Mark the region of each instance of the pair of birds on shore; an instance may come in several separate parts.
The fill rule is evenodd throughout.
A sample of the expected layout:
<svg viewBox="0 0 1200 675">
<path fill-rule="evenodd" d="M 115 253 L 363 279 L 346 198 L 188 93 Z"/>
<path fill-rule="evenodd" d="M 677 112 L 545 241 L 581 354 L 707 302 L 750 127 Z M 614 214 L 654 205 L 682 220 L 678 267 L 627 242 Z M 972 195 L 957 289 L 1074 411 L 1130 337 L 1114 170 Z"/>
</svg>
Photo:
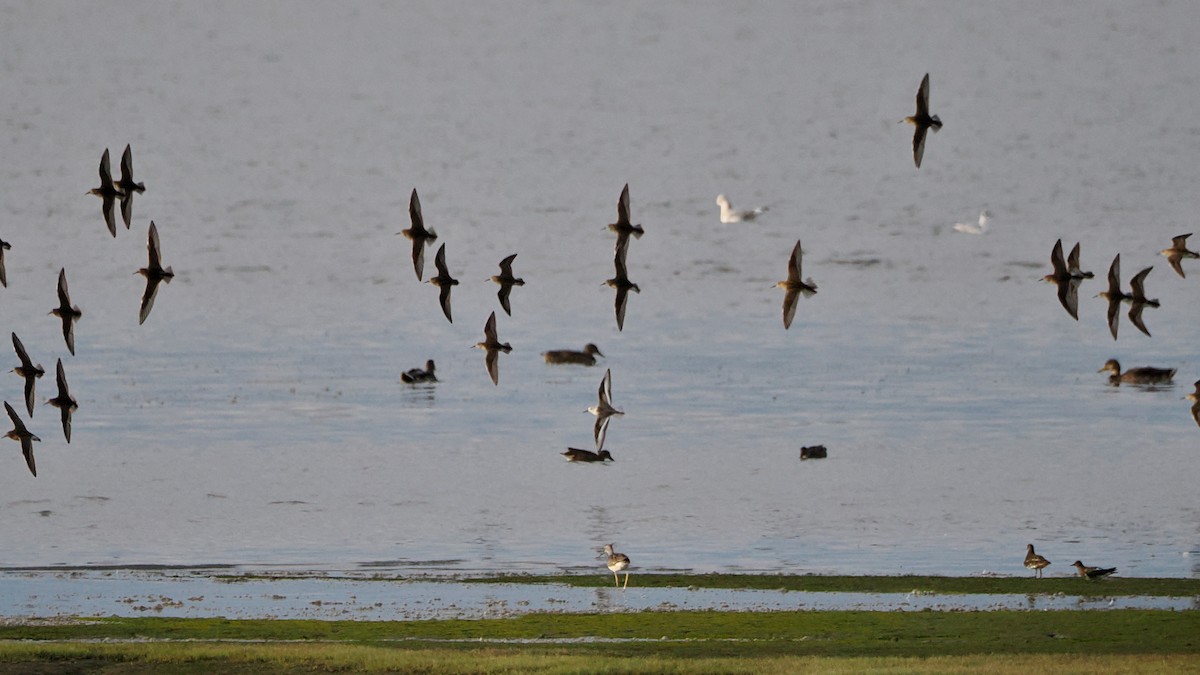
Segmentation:
<svg viewBox="0 0 1200 675">
<path fill-rule="evenodd" d="M 1035 571 L 1035 578 L 1041 578 L 1043 569 L 1051 564 L 1049 560 L 1034 551 L 1034 544 L 1027 544 L 1027 553 L 1024 560 L 1024 567 Z M 1105 577 L 1114 573 L 1117 568 L 1103 568 L 1085 565 L 1078 560 L 1072 564 L 1077 570 L 1079 576 L 1091 580 Z"/>
<path fill-rule="evenodd" d="M 417 190 L 414 188 L 410 196 L 409 211 L 411 226 L 399 233 L 412 241 L 412 258 L 417 279 L 422 281 L 424 265 L 424 248 L 438 238 L 436 232 L 425 226 Z M 435 256 L 435 266 L 438 274 L 427 281 L 439 288 L 439 303 L 448 322 L 453 323 L 451 309 L 451 289 L 460 283 L 450 273 L 446 262 L 444 242 L 439 248 Z M 512 264 L 518 254 L 511 254 L 499 262 L 500 274 L 491 276 L 490 280 L 500 285 L 498 296 L 502 309 L 511 317 L 510 293 L 513 286 L 524 286 L 524 280 L 513 275 Z"/>
<path fill-rule="evenodd" d="M 33 417 L 36 380 L 44 375 L 44 370 L 41 365 L 34 365 L 18 336 L 14 332 L 11 339 L 21 364 L 12 370 L 25 379 L 24 392 L 28 415 Z M 69 444 L 71 439 L 71 416 L 78 406 L 76 400 L 71 396 L 61 358 L 57 362 L 56 370 L 57 396 L 46 401 L 59 409 L 65 438 Z M 36 465 L 33 452 L 32 442 L 42 440 L 30 432 L 11 405 L 5 400 L 4 406 L 13 424 L 13 429 L 6 433 L 5 437 L 19 442 L 29 470 L 36 477 Z"/>
<path fill-rule="evenodd" d="M 144 184 L 133 180 L 133 173 L 131 147 L 127 144 L 122 156 L 120 166 L 121 176 L 118 181 L 113 181 L 110 166 L 109 151 L 106 147 L 100 161 L 99 168 L 100 186 L 89 190 L 88 194 L 102 198 L 102 213 L 108 228 L 114 238 L 116 235 L 116 226 L 114 214 L 114 204 L 116 199 L 120 198 L 122 217 L 127 229 L 131 227 L 132 211 L 132 198 L 134 193 L 141 193 L 145 191 Z"/>
</svg>

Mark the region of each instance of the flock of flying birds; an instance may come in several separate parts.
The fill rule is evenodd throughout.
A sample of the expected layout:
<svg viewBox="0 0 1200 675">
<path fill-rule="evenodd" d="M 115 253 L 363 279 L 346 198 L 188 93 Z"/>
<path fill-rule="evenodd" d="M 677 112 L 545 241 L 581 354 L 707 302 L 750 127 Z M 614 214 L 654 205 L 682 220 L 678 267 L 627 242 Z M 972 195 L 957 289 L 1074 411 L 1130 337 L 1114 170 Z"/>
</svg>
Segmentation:
<svg viewBox="0 0 1200 675">
<path fill-rule="evenodd" d="M 144 183 L 134 181 L 131 148 L 127 144 L 120 163 L 121 176 L 117 182 L 112 179 L 108 148 L 104 151 L 99 166 L 100 186 L 86 192 L 102 199 L 102 215 L 111 234 L 115 237 L 117 232 L 114 210 L 116 200 L 120 199 L 122 218 L 127 229 L 131 228 L 133 195 L 145 191 Z M 139 310 L 139 324 L 144 323 L 152 308 L 159 284 L 171 281 L 174 275 L 171 266 L 164 268 L 161 264 L 159 237 L 156 225 L 151 220 L 148 235 L 148 265 L 134 272 L 146 278 L 146 285 Z M 70 355 L 75 356 L 75 324 L 82 315 L 82 310 L 71 303 L 65 268 L 60 268 L 57 285 L 59 305 L 49 312 L 61 319 L 64 340 Z M 17 334 L 12 332 L 12 343 L 20 363 L 13 371 L 24 379 L 24 395 L 27 413 L 31 419 L 34 413 L 36 380 L 42 377 L 45 371 L 40 364 L 35 365 Z M 63 432 L 67 443 L 71 442 L 71 418 L 78 405 L 70 392 L 61 357 L 56 364 L 57 395 L 45 402 L 60 409 Z M 12 406 L 5 400 L 4 406 L 14 426 L 4 437 L 19 441 L 28 468 L 33 475 L 37 475 L 32 443 L 41 439 L 30 431 Z M 3 252 L 12 248 L 8 242 L 0 241 L 0 285 L 7 286 Z"/>
</svg>

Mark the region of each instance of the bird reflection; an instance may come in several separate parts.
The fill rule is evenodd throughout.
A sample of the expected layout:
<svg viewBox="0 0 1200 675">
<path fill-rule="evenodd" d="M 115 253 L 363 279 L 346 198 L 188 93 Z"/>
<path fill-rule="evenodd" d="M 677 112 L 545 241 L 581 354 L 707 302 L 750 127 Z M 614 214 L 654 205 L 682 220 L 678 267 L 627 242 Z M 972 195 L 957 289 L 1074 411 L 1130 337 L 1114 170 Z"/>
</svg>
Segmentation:
<svg viewBox="0 0 1200 675">
<path fill-rule="evenodd" d="M 100 161 L 99 168 L 100 186 L 92 189 L 87 193 L 100 197 L 102 201 L 102 213 L 108 228 L 114 238 L 116 235 L 116 227 L 114 215 L 114 205 L 116 197 L 124 197 L 124 192 L 114 185 L 111 174 L 109 151 L 106 147 Z"/>
<path fill-rule="evenodd" d="M 139 325 L 143 324 L 152 309 L 160 282 L 170 283 L 174 276 L 173 269 L 169 266 L 164 269 L 161 265 L 161 251 L 158 232 L 155 223 L 151 221 L 148 234 L 148 267 L 140 268 L 136 273 L 146 277 L 146 284 L 141 303 L 139 315 Z"/>
<path fill-rule="evenodd" d="M 1186 278 L 1181 266 L 1182 258 L 1200 258 L 1200 254 L 1187 249 L 1186 242 L 1191 233 L 1187 234 L 1179 235 L 1172 238 L 1172 247 L 1161 250 L 1160 254 L 1167 257 L 1169 263 L 1181 278 Z"/>
<path fill-rule="evenodd" d="M 927 132 L 931 127 L 936 133 L 943 125 L 938 116 L 929 114 L 929 105 L 930 93 L 929 74 L 926 73 L 921 83 L 916 96 L 916 110 L 914 114 L 905 118 L 900 122 L 906 122 L 914 125 L 915 129 L 913 139 L 913 156 L 916 167 L 919 169 L 921 165 L 926 141 Z"/>
<path fill-rule="evenodd" d="M 410 198 L 409 211 L 411 223 L 411 227 L 399 233 L 402 234 L 413 242 L 412 257 L 414 267 L 418 280 L 422 280 L 424 263 L 424 249 L 427 244 L 437 239 L 437 234 L 431 229 L 425 228 L 417 191 L 414 187 Z"/>
<path fill-rule="evenodd" d="M 28 467 L 34 477 L 36 477 L 36 468 L 32 445 L 33 441 L 40 441 L 41 439 L 34 434 L 30 433 L 18 416 L 16 412 L 6 400 L 4 406 L 9 416 L 13 423 L 14 428 L 6 433 L 4 437 L 19 441 L 21 445 L 22 451 Z"/>
<path fill-rule="evenodd" d="M 628 293 L 631 290 L 640 294 L 639 286 L 629 280 L 626 267 L 626 257 L 628 245 L 628 237 L 618 238 L 614 257 L 615 277 L 606 280 L 606 284 L 616 290 L 615 303 L 615 309 L 616 319 L 619 331 L 623 330 L 623 325 L 625 317 Z"/>
<path fill-rule="evenodd" d="M 490 280 L 500 285 L 498 296 L 501 305 L 507 315 L 511 316 L 511 310 L 509 296 L 513 285 L 522 286 L 526 283 L 522 279 L 513 277 L 512 266 L 513 261 L 517 256 L 517 254 L 513 254 L 501 260 L 499 264 L 501 274 L 491 276 Z"/>
<path fill-rule="evenodd" d="M 65 268 L 61 268 L 58 280 L 57 292 L 59 300 L 59 307 L 52 309 L 51 313 L 61 318 L 63 336 L 69 351 L 73 355 L 75 354 L 74 341 L 74 323 L 81 317 L 82 313 L 78 307 L 71 304 L 65 273 Z"/>
<path fill-rule="evenodd" d="M 44 375 L 44 370 L 40 364 L 35 366 L 32 362 L 18 336 L 13 332 L 11 336 L 15 352 L 22 363 L 12 370 L 25 379 L 24 392 L 28 413 L 32 418 L 34 406 L 36 380 Z"/>
<path fill-rule="evenodd" d="M 502 350 L 505 354 L 511 352 L 511 346 L 507 343 L 500 343 L 497 336 L 495 313 L 493 311 L 486 322 L 484 329 L 485 340 L 474 345 L 474 347 L 484 350 L 486 354 L 485 360 L 486 368 L 494 384 L 498 386 L 498 355 Z"/>
<path fill-rule="evenodd" d="M 61 420 L 64 434 L 67 443 L 71 442 L 71 420 L 73 412 L 78 406 L 76 401 L 70 394 L 61 358 L 57 360 L 56 373 L 56 380 L 58 392 L 56 397 L 47 400 L 47 403 L 60 409 Z"/>
<path fill-rule="evenodd" d="M 786 290 L 783 306 L 783 321 L 786 331 L 790 326 L 794 317 L 800 294 L 809 297 L 817 292 L 817 287 L 811 277 L 801 282 L 801 264 L 803 252 L 800 239 L 797 241 L 788 260 L 788 279 L 775 283 L 775 286 Z"/>
</svg>

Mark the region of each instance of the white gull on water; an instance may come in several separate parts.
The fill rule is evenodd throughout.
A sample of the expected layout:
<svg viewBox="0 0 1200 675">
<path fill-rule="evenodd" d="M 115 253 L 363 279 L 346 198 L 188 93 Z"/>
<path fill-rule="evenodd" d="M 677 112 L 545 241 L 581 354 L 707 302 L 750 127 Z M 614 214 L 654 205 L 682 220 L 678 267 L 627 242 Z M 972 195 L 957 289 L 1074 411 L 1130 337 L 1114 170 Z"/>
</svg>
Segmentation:
<svg viewBox="0 0 1200 675">
<path fill-rule="evenodd" d="M 769 210 L 766 206 L 744 211 L 739 211 L 733 210 L 732 205 L 723 194 L 719 194 L 716 199 L 716 203 L 720 208 L 720 221 L 727 224 L 753 220 L 759 215 Z"/>
</svg>

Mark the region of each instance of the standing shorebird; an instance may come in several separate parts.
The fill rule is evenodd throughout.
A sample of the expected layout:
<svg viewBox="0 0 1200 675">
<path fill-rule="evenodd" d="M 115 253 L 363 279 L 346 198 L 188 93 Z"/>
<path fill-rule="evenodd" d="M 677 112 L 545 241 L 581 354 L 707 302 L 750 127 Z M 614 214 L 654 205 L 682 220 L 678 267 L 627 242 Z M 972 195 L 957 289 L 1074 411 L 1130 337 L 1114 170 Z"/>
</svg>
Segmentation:
<svg viewBox="0 0 1200 675">
<path fill-rule="evenodd" d="M 127 229 L 131 228 L 132 212 L 132 202 L 134 193 L 141 193 L 145 191 L 144 183 L 135 182 L 133 178 L 131 147 L 127 144 L 122 156 L 120 165 L 121 177 L 116 183 L 117 187 L 123 192 L 121 199 L 121 209 L 122 217 Z"/>
<path fill-rule="evenodd" d="M 630 564 L 630 558 L 624 554 L 614 551 L 613 544 L 606 544 L 604 548 L 604 553 L 607 557 L 607 568 L 614 573 L 614 578 L 615 586 L 620 585 L 618 573 L 627 569 Z M 629 572 L 626 572 L 623 590 L 628 587 Z"/>
<path fill-rule="evenodd" d="M 440 291 L 439 298 L 440 305 L 447 320 L 452 324 L 451 311 L 451 290 L 453 286 L 458 285 L 459 282 L 450 275 L 445 260 L 445 244 L 441 244 L 435 258 L 435 265 L 438 271 L 438 275 L 433 277 L 427 282 L 439 287 Z"/>
<path fill-rule="evenodd" d="M 409 211 L 411 223 L 411 227 L 399 232 L 413 242 L 412 257 L 417 279 L 422 281 L 424 261 L 424 250 L 427 243 L 437 239 L 436 233 L 431 229 L 425 229 L 419 199 L 415 187 L 410 198 Z"/>
<path fill-rule="evenodd" d="M 0 240 L 0 286 L 7 287 L 7 280 L 4 262 L 4 251 L 12 249 L 10 243 L 2 240 Z"/>
<path fill-rule="evenodd" d="M 1191 236 L 1191 232 L 1187 234 L 1179 235 L 1172 238 L 1172 247 L 1161 250 L 1160 254 L 1167 257 L 1169 263 L 1181 278 L 1186 278 L 1181 266 L 1182 258 L 1200 258 L 1200 254 L 1187 249 L 1186 242 L 1187 238 Z"/>
<path fill-rule="evenodd" d="M 553 350 L 541 353 L 547 364 L 571 364 L 589 366 L 595 365 L 596 361 L 595 356 L 604 356 L 595 344 L 588 343 L 582 351 L 568 350 Z"/>
<path fill-rule="evenodd" d="M 499 262 L 500 274 L 491 276 L 490 280 L 500 285 L 498 296 L 501 305 L 507 315 L 511 316 L 511 310 L 509 297 L 512 286 L 523 286 L 525 282 L 520 278 L 514 278 L 512 270 L 512 263 L 518 254 L 512 254 Z"/>
<path fill-rule="evenodd" d="M 485 340 L 473 346 L 486 352 L 485 362 L 487 370 L 494 384 L 498 386 L 498 355 L 502 350 L 505 354 L 511 352 L 511 346 L 507 343 L 499 343 L 497 335 L 495 314 L 493 310 L 486 322 L 484 329 Z"/>
<path fill-rule="evenodd" d="M 630 222 L 630 206 L 629 187 L 626 183 L 619 197 L 617 208 L 618 214 L 617 221 L 608 225 L 608 229 L 617 233 L 617 249 L 621 248 L 631 235 L 638 239 L 644 234 L 644 230 L 640 224 L 635 225 Z"/>
<path fill-rule="evenodd" d="M 88 194 L 99 196 L 102 200 L 102 212 L 107 226 L 112 236 L 116 237 L 116 227 L 114 215 L 114 208 L 115 198 L 124 197 L 124 192 L 114 184 L 111 173 L 109 151 L 106 147 L 100 161 L 99 168 L 100 186 L 89 190 Z"/>
<path fill-rule="evenodd" d="M 76 400 L 71 396 L 65 374 L 61 358 L 57 362 L 56 370 L 57 396 L 45 402 L 60 409 L 61 420 L 65 438 L 68 444 L 71 440 L 71 418 L 74 411 L 78 406 Z"/>
<path fill-rule="evenodd" d="M 797 240 L 788 262 L 788 279 L 775 283 L 775 286 L 786 290 L 783 306 L 783 321 L 785 330 L 789 328 L 793 320 L 798 302 L 798 298 L 801 293 L 808 298 L 817 292 L 817 287 L 811 277 L 801 282 L 801 263 L 803 252 L 800 240 Z"/>
<path fill-rule="evenodd" d="M 425 363 L 425 369 L 413 368 L 401 374 L 401 380 L 406 383 L 438 382 L 435 373 L 435 362 L 431 359 Z"/>
<path fill-rule="evenodd" d="M 599 386 L 597 404 L 586 409 L 586 411 L 596 416 L 596 421 L 594 427 L 594 441 L 598 451 L 603 449 L 609 418 L 614 415 L 624 415 L 623 411 L 615 408 L 612 404 L 612 388 L 611 369 L 607 369 L 606 373 Z"/>
<path fill-rule="evenodd" d="M 1151 367 L 1138 367 L 1122 372 L 1119 362 L 1115 359 L 1109 359 L 1098 372 L 1107 372 L 1111 373 L 1109 380 L 1111 384 L 1118 385 L 1122 383 L 1143 384 L 1166 384 L 1171 382 L 1176 369 L 1166 369 Z"/>
<path fill-rule="evenodd" d="M 615 276 L 604 283 L 616 290 L 615 303 L 615 313 L 619 332 L 623 330 L 623 324 L 625 317 L 629 290 L 640 294 L 639 286 L 629 280 L 626 267 L 626 260 L 628 245 L 628 237 L 621 238 L 619 237 L 616 244 L 614 258 Z"/>
<path fill-rule="evenodd" d="M 930 87 L 929 73 L 925 73 L 916 96 L 916 110 L 914 115 L 907 117 L 900 121 L 914 125 L 915 129 L 913 139 L 913 156 L 916 167 L 920 168 L 923 156 L 927 132 L 931 127 L 936 133 L 943 125 L 938 116 L 929 114 Z"/>
<path fill-rule="evenodd" d="M 18 337 L 14 331 L 11 336 L 15 351 L 22 364 L 12 370 L 23 377 L 25 382 L 24 387 L 25 398 L 29 415 L 33 415 L 35 392 L 35 383 L 37 378 L 41 378 L 44 374 L 44 370 L 39 363 L 35 367 Z"/>
<path fill-rule="evenodd" d="M 61 268 L 58 279 L 57 292 L 60 305 L 49 312 L 61 318 L 63 336 L 69 351 L 73 355 L 75 354 L 74 341 L 74 324 L 83 314 L 78 307 L 71 304 L 65 273 L 65 268 Z"/>
<path fill-rule="evenodd" d="M 731 204 L 723 194 L 719 194 L 716 199 L 716 203 L 719 207 L 720 211 L 720 222 L 726 224 L 734 223 L 753 220 L 759 215 L 768 211 L 769 207 L 761 207 L 750 210 L 738 211 L 734 210 Z"/>
<path fill-rule="evenodd" d="M 1073 564 L 1081 577 L 1091 580 L 1105 577 L 1112 574 L 1116 571 L 1116 567 L 1108 568 L 1102 568 L 1091 566 L 1085 566 L 1082 562 L 1077 560 Z"/>
<path fill-rule="evenodd" d="M 21 445 L 22 451 L 28 467 L 32 474 L 36 477 L 36 467 L 33 453 L 32 442 L 41 440 L 40 438 L 28 431 L 26 427 L 10 404 L 5 400 L 4 406 L 15 427 L 4 435 L 4 437 L 19 441 Z"/>
<path fill-rule="evenodd" d="M 139 325 L 143 324 L 152 309 L 160 282 L 170 283 L 174 276 L 173 270 L 170 266 L 163 268 L 161 264 L 161 251 L 158 232 L 155 223 L 151 221 L 148 234 L 148 267 L 141 268 L 134 273 L 143 275 L 146 280 L 146 286 L 142 297 L 139 315 Z"/>
<path fill-rule="evenodd" d="M 1024 560 L 1024 566 L 1028 569 L 1035 570 L 1035 578 L 1041 578 L 1043 569 L 1051 564 L 1047 559 L 1035 552 L 1033 544 L 1027 544 L 1027 553 Z"/>
</svg>

